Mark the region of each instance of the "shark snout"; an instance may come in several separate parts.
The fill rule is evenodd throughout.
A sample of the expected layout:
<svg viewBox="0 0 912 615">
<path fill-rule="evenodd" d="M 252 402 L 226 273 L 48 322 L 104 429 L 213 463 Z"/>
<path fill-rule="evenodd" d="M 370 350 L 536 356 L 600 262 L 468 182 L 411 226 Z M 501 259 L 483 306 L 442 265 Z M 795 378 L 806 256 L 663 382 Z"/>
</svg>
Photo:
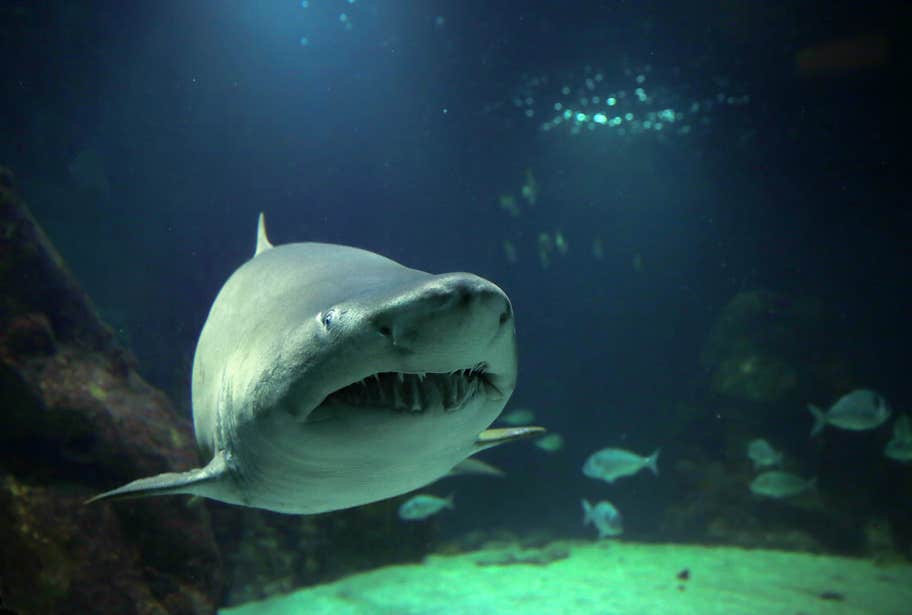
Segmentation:
<svg viewBox="0 0 912 615">
<path fill-rule="evenodd" d="M 483 360 L 479 355 L 506 334 L 512 342 L 513 328 L 513 311 L 507 296 L 499 287 L 479 276 L 463 273 L 453 273 L 436 276 L 394 299 L 373 315 L 372 324 L 378 333 L 387 338 L 395 350 L 404 355 L 419 354 L 432 361 L 437 357 L 447 357 L 447 365 L 441 366 L 441 370 L 470 366 Z"/>
</svg>

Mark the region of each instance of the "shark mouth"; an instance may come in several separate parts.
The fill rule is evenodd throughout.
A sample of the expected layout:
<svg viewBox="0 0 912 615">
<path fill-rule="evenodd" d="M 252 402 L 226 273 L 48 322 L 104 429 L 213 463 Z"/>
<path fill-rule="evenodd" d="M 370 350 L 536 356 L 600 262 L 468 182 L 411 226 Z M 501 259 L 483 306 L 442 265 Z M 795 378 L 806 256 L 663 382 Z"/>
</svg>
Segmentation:
<svg viewBox="0 0 912 615">
<path fill-rule="evenodd" d="M 420 373 L 392 372 L 380 372 L 367 377 L 330 394 L 321 405 L 326 406 L 342 405 L 350 407 L 386 409 L 403 412 L 420 413 L 427 409 L 440 407 L 448 411 L 457 410 L 478 394 L 494 388 L 486 374 L 487 367 L 483 362 L 474 367 L 443 373 L 426 372 Z"/>
</svg>

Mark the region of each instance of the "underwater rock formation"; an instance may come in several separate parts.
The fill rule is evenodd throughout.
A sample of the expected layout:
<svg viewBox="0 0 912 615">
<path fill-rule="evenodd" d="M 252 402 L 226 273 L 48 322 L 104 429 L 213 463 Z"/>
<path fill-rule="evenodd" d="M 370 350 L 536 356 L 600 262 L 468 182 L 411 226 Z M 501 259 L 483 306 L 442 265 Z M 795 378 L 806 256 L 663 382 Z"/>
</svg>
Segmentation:
<svg viewBox="0 0 912 615">
<path fill-rule="evenodd" d="M 11 173 L 0 168 L 0 350 L 0 395 L 3 399 L 0 440 L 0 597 L 5 608 L 17 613 L 213 613 L 221 591 L 219 557 L 205 506 L 188 507 L 185 498 L 172 498 L 123 504 L 85 506 L 84 500 L 101 489 L 139 475 L 153 474 L 167 469 L 182 470 L 196 465 L 190 421 L 178 415 L 167 398 L 137 375 L 133 356 L 116 344 L 112 331 L 100 321 L 93 307 L 23 203 L 13 191 Z"/>
<path fill-rule="evenodd" d="M 833 316 L 821 302 L 807 297 L 792 297 L 768 291 L 754 290 L 736 294 L 723 309 L 710 334 L 702 353 L 702 364 L 711 372 L 712 388 L 715 393 L 750 402 L 776 402 L 802 391 L 838 390 L 850 382 L 848 361 L 836 351 L 832 331 Z"/>
<path fill-rule="evenodd" d="M 223 554 L 227 590 L 221 602 L 227 607 L 289 592 L 300 587 L 330 582 L 353 573 L 391 564 L 419 561 L 438 544 L 436 523 L 406 524 L 397 517 L 397 508 L 406 498 L 401 497 L 378 502 L 368 505 L 321 515 L 288 515 L 212 502 L 206 502 L 212 513 L 214 530 Z"/>
</svg>

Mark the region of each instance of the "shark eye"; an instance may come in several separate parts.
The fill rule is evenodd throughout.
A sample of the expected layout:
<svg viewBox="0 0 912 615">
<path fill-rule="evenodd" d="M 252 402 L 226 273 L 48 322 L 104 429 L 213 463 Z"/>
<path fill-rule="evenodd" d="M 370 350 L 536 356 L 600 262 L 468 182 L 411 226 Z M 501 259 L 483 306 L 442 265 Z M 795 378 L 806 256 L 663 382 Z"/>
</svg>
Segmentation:
<svg viewBox="0 0 912 615">
<path fill-rule="evenodd" d="M 336 315 L 334 310 L 331 309 L 321 313 L 320 319 L 322 324 L 326 329 L 330 329 L 335 319 Z"/>
</svg>

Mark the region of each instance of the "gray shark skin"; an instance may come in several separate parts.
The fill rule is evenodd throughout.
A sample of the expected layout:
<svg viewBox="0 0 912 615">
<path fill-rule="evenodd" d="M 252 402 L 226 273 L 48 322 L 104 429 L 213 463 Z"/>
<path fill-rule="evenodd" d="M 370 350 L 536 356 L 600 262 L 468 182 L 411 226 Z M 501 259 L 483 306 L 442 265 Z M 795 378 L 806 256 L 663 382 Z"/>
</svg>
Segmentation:
<svg viewBox="0 0 912 615">
<path fill-rule="evenodd" d="M 362 249 L 321 243 L 296 243 L 273 247 L 267 239 L 261 213 L 256 255 L 233 273 L 215 298 L 197 345 L 192 374 L 192 399 L 195 433 L 203 456 L 212 460 L 203 468 L 140 479 L 89 500 L 183 493 L 286 513 L 316 513 L 352 507 L 405 493 L 437 480 L 478 450 L 544 431 L 537 427 L 487 430 L 502 410 L 516 386 L 517 363 L 512 306 L 504 292 L 492 283 L 471 273 L 428 274 Z"/>
</svg>

